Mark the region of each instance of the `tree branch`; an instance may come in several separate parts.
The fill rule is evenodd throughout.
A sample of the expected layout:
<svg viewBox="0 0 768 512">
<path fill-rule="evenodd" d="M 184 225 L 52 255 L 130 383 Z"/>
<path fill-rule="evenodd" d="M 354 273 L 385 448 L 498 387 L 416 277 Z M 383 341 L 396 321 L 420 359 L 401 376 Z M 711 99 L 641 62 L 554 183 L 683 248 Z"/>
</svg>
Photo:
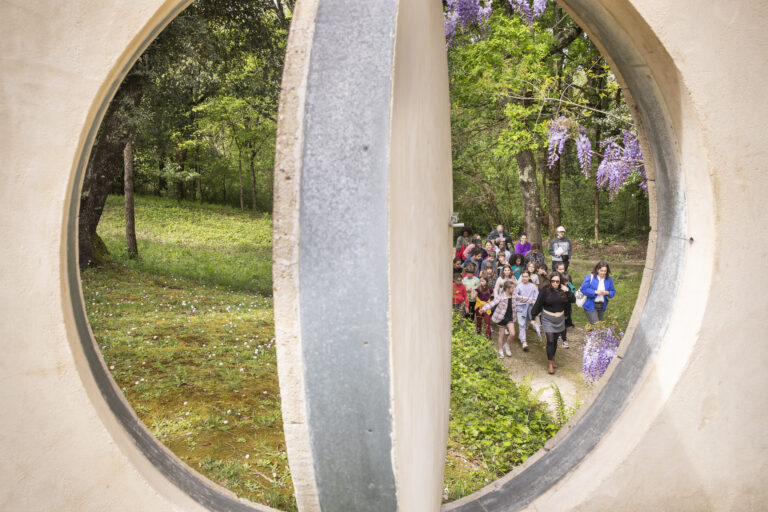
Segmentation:
<svg viewBox="0 0 768 512">
<path fill-rule="evenodd" d="M 552 48 L 545 59 L 554 55 L 562 52 L 566 48 L 578 37 L 584 32 L 578 25 L 574 25 L 567 30 L 561 33 L 558 39 L 556 46 Z"/>
</svg>

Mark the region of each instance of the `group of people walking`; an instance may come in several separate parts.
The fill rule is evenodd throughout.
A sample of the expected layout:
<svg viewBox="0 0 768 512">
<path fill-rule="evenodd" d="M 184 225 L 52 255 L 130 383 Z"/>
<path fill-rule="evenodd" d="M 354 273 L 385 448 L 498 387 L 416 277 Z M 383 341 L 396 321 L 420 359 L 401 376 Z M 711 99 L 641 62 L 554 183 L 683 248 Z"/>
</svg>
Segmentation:
<svg viewBox="0 0 768 512">
<path fill-rule="evenodd" d="M 568 271 L 572 250 L 571 242 L 565 235 L 565 227 L 559 226 L 548 247 L 552 268 L 550 273 L 539 244 L 528 242 L 526 234 L 522 234 L 516 243 L 500 225 L 483 240 L 478 234 L 471 236 L 466 228 L 457 239 L 455 248 L 453 286 L 453 307 L 455 312 L 475 322 L 477 332 L 492 338 L 492 324 L 498 328 L 497 349 L 500 357 L 512 357 L 511 344 L 515 336 L 515 323 L 522 350 L 528 351 L 527 332 L 529 325 L 542 341 L 545 336 L 549 374 L 554 373 L 556 366 L 555 357 L 559 338 L 564 348 L 568 348 L 567 329 L 574 326 L 571 317 L 573 303 L 577 301 L 584 310 L 590 323 L 601 321 L 609 301 L 616 293 L 607 261 L 599 261 L 576 290 Z"/>
</svg>

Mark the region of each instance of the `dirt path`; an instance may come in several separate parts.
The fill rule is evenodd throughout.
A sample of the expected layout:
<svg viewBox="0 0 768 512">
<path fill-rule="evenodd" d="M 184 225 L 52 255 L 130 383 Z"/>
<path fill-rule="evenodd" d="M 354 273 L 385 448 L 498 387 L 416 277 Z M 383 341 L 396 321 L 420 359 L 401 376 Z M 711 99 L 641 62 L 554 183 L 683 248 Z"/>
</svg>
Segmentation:
<svg viewBox="0 0 768 512">
<path fill-rule="evenodd" d="M 512 343 L 512 357 L 506 357 L 501 360 L 514 381 L 519 382 L 531 375 L 530 385 L 534 392 L 538 394 L 541 400 L 547 402 L 554 411 L 555 402 L 552 384 L 556 385 L 563 397 L 565 402 L 568 407 L 578 408 L 588 394 L 581 373 L 585 331 L 582 326 L 568 329 L 568 339 L 570 348 L 565 350 L 559 342 L 555 357 L 558 367 L 553 375 L 547 374 L 547 359 L 545 345 L 545 341 L 539 341 L 537 335 L 532 329 L 528 330 L 527 337 L 529 348 L 527 352 L 523 352 L 516 336 Z M 497 335 L 494 331 L 494 341 Z"/>
</svg>

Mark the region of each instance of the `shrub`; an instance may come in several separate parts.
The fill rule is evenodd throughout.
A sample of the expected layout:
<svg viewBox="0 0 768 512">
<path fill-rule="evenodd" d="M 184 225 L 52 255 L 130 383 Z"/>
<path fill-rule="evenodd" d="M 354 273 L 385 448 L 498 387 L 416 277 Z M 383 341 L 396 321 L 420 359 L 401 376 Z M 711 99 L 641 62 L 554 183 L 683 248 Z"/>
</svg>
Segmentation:
<svg viewBox="0 0 768 512">
<path fill-rule="evenodd" d="M 484 460 L 489 470 L 497 477 L 503 475 L 535 453 L 559 428 L 546 406 L 535 397 L 529 386 L 515 383 L 499 360 L 493 346 L 485 337 L 476 334 L 473 327 L 466 321 L 455 317 L 452 344 L 451 416 L 450 429 L 451 442 L 460 444 L 472 458 Z"/>
</svg>

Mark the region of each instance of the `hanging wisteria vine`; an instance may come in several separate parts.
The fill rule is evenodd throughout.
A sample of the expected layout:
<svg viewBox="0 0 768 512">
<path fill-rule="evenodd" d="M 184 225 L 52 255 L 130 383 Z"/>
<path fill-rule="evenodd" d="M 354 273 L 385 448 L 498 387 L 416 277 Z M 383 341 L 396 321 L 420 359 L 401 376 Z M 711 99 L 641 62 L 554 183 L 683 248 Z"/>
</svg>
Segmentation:
<svg viewBox="0 0 768 512">
<path fill-rule="evenodd" d="M 546 9 L 548 1 L 546 0 L 508 0 L 511 7 L 512 7 L 513 11 L 521 15 L 521 16 L 528 25 L 532 24 L 542 16 Z"/>
<path fill-rule="evenodd" d="M 482 4 L 480 0 L 447 0 L 447 8 L 444 14 L 446 45 L 448 49 L 452 48 L 457 31 L 466 30 L 473 27 L 485 28 L 492 13 L 492 0 L 485 0 Z M 507 0 L 514 12 L 518 13 L 529 26 L 543 16 L 548 4 L 548 0 Z"/>
<path fill-rule="evenodd" d="M 599 188 L 608 190 L 613 197 L 632 176 L 638 175 L 640 179 L 639 186 L 643 191 L 647 191 L 647 182 L 642 151 L 636 133 L 632 130 L 624 130 L 621 137 L 610 137 L 600 142 L 599 147 L 602 154 L 602 159 L 598 167 L 596 175 L 596 183 Z M 592 160 L 595 153 L 592 148 L 592 144 L 586 134 L 586 129 L 577 122 L 567 117 L 562 116 L 550 122 L 548 133 L 548 165 L 551 169 L 562 154 L 566 142 L 570 139 L 574 140 L 581 171 L 585 177 L 590 177 Z"/>
<path fill-rule="evenodd" d="M 445 33 L 447 42 L 446 45 L 448 49 L 452 48 L 455 37 L 458 29 L 466 30 L 472 27 L 484 28 L 487 24 L 492 12 L 491 0 L 486 0 L 482 6 L 480 0 L 447 0 L 447 9 L 444 13 Z"/>
</svg>

